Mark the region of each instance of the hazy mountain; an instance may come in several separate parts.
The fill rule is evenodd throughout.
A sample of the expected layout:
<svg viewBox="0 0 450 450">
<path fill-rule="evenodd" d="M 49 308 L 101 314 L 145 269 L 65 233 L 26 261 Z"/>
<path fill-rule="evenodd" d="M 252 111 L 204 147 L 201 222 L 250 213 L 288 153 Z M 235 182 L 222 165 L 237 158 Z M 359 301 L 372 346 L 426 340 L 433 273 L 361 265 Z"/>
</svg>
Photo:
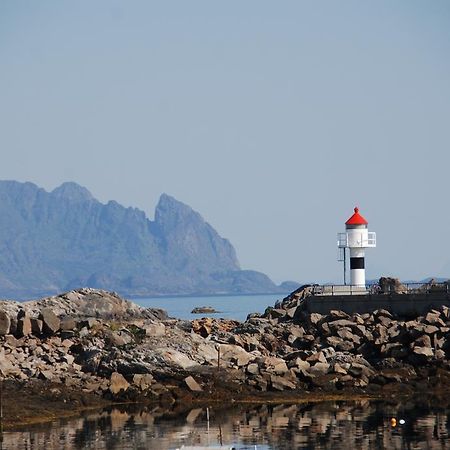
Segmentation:
<svg viewBox="0 0 450 450">
<path fill-rule="evenodd" d="M 161 196 L 155 212 L 155 221 L 149 221 L 144 212 L 134 208 L 125 208 L 113 200 L 104 205 L 98 201 L 84 188 L 74 183 L 65 183 L 50 193 L 31 183 L 21 183 L 14 181 L 0 181 L 0 296 L 13 298 L 34 297 L 85 286 L 114 290 L 124 295 L 239 293 L 285 292 L 262 273 L 240 269 L 234 248 L 229 241 L 223 238 L 196 212 L 186 205 L 165 194 Z"/>
</svg>

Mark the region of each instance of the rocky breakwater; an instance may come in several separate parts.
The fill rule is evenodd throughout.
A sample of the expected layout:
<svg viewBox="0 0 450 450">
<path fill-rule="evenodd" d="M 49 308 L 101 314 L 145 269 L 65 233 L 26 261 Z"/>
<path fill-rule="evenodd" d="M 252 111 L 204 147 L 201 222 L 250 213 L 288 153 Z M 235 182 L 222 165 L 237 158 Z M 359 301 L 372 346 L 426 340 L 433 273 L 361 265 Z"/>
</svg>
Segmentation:
<svg viewBox="0 0 450 450">
<path fill-rule="evenodd" d="M 305 312 L 301 305 L 302 300 L 310 295 L 310 287 L 304 286 L 276 304 L 274 308 L 268 308 L 263 315 L 251 315 L 246 322 L 233 329 L 231 333 L 222 333 L 222 338 L 226 338 L 255 356 L 245 368 L 246 375 L 245 382 L 261 390 L 284 390 L 340 392 L 357 392 L 381 395 L 401 392 L 426 391 L 434 389 L 450 390 L 450 309 L 444 306 L 428 311 L 425 315 L 407 319 L 393 316 L 390 312 L 380 309 L 370 313 L 350 315 L 338 310 L 331 311 L 325 315 Z"/>
<path fill-rule="evenodd" d="M 395 317 L 386 310 L 377 310 L 371 313 L 349 315 L 341 311 L 331 311 L 326 315 L 304 313 L 301 300 L 309 295 L 309 287 L 298 290 L 261 314 L 251 314 L 245 322 L 206 318 L 189 321 L 168 318 L 164 311 L 142 308 L 111 293 L 89 289 L 74 291 L 55 297 L 24 303 L 0 301 L 0 374 L 6 387 L 47 387 L 52 394 L 70 403 L 77 398 L 74 393 L 85 393 L 110 401 L 158 401 L 163 404 L 186 403 L 187 399 L 200 401 L 249 400 L 273 398 L 281 392 L 283 401 L 305 399 L 324 393 L 345 397 L 351 394 L 385 396 L 437 389 L 450 390 L 450 309 L 444 306 L 412 320 Z"/>
</svg>

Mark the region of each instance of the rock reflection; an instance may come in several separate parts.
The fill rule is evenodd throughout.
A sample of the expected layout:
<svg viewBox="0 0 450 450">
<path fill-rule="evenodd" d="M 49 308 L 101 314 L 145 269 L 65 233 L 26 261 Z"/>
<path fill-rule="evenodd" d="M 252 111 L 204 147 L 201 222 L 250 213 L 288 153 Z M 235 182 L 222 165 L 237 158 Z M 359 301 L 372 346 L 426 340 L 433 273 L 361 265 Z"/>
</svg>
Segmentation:
<svg viewBox="0 0 450 450">
<path fill-rule="evenodd" d="M 173 449 L 185 445 L 233 445 L 236 449 L 252 448 L 256 445 L 258 449 L 385 449 L 435 449 L 450 448 L 449 427 L 449 408 L 413 403 L 402 404 L 377 401 L 361 401 L 357 402 L 327 402 L 296 405 L 282 405 L 236 406 L 232 408 L 197 408 L 182 414 L 133 406 L 105 410 L 99 413 L 87 413 L 78 419 L 63 420 L 51 424 L 30 427 L 26 430 L 4 432 L 1 448 L 10 450 L 61 449 Z"/>
</svg>

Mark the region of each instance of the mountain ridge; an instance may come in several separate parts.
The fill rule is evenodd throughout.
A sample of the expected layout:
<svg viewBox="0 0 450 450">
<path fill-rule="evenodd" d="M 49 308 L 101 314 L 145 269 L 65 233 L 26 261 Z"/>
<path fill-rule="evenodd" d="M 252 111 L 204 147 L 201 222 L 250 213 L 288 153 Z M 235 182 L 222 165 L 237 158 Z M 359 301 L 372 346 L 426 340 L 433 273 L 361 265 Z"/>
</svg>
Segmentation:
<svg viewBox="0 0 450 450">
<path fill-rule="evenodd" d="M 234 247 L 213 228 L 196 210 L 165 193 L 160 196 L 153 221 L 137 208 L 123 206 L 113 200 L 104 204 L 99 201 L 84 187 L 74 182 L 66 182 L 49 192 L 33 183 L 10 180 L 0 181 L 0 297 L 28 298 L 53 294 L 81 287 L 88 287 L 112 290 L 126 296 L 227 294 L 285 292 L 283 288 L 276 286 L 267 275 L 254 271 L 241 269 Z"/>
</svg>

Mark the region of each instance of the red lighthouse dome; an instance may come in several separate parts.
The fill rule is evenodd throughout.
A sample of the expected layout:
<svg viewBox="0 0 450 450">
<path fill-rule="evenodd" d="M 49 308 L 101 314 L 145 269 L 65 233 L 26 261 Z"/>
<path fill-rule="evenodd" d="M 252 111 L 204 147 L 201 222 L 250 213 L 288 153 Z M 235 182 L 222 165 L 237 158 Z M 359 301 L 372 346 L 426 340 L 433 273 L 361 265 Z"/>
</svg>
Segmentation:
<svg viewBox="0 0 450 450">
<path fill-rule="evenodd" d="M 367 225 L 368 223 L 366 219 L 361 215 L 359 213 L 359 209 L 360 208 L 356 207 L 354 209 L 354 214 L 347 220 L 345 224 L 348 225 Z"/>
</svg>

